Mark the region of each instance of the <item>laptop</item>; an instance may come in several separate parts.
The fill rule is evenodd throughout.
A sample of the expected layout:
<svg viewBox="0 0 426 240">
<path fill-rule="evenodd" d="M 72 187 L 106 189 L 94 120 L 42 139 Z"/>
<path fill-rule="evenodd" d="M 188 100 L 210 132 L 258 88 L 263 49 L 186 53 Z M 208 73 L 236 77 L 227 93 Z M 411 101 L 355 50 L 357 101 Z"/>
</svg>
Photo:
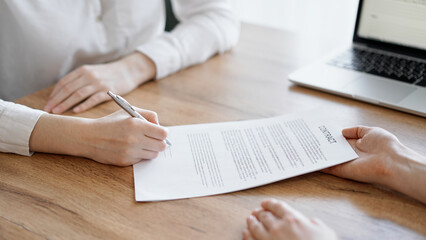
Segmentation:
<svg viewBox="0 0 426 240">
<path fill-rule="evenodd" d="M 289 80 L 295 84 L 391 108 L 426 117 L 426 0 L 360 0 L 358 10 L 352 46 L 345 51 L 302 68 L 289 75 Z"/>
</svg>

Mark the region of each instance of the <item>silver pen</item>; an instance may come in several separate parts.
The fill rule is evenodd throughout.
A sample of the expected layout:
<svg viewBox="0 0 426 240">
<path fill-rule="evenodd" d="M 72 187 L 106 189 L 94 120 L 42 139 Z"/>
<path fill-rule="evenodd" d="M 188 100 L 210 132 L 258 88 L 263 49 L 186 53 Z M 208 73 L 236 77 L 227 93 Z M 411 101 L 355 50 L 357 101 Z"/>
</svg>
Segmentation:
<svg viewBox="0 0 426 240">
<path fill-rule="evenodd" d="M 143 120 L 148 122 L 144 117 L 134 110 L 134 109 L 125 99 L 120 96 L 115 94 L 110 91 L 107 92 L 107 93 L 119 106 L 133 117 L 135 117 Z M 168 146 L 171 146 L 172 145 L 170 141 L 169 141 L 166 137 L 165 142 Z"/>
</svg>

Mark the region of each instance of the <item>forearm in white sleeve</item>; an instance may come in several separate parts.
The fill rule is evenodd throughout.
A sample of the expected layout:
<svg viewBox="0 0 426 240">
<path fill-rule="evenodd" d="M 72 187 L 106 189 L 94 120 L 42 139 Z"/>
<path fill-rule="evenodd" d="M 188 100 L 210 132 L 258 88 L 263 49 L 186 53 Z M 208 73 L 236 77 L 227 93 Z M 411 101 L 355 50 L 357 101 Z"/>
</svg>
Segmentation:
<svg viewBox="0 0 426 240">
<path fill-rule="evenodd" d="M 228 50 L 237 43 L 239 34 L 239 22 L 231 9 L 231 5 L 225 0 L 174 0 L 173 3 L 174 11 L 180 22 L 171 33 L 165 32 L 161 35 L 147 43 L 140 46 L 137 50 L 143 53 L 153 60 L 157 68 L 157 74 L 156 78 L 162 78 L 170 74 L 189 66 L 203 62 L 216 53 L 222 53 Z"/>
<path fill-rule="evenodd" d="M 32 109 L 28 107 L 10 102 L 7 102 L 0 99 L 0 152 L 8 152 L 28 156 L 32 155 L 29 149 L 29 142 L 31 134 L 37 122 L 41 115 L 46 112 L 38 110 Z"/>
</svg>

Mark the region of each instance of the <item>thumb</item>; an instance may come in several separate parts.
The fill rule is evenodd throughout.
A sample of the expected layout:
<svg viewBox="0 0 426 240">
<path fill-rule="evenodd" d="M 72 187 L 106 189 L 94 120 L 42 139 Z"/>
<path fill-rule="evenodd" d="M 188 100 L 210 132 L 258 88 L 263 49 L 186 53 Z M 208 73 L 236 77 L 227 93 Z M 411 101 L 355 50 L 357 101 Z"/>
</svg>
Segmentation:
<svg viewBox="0 0 426 240">
<path fill-rule="evenodd" d="M 361 126 L 356 126 L 358 127 L 347 128 L 343 129 L 342 132 L 343 136 L 346 138 L 352 139 L 356 139 L 363 138 L 365 135 L 370 129 L 369 127 Z"/>
<path fill-rule="evenodd" d="M 345 178 L 349 175 L 347 171 L 347 166 L 349 165 L 350 167 L 351 163 L 352 162 L 348 162 L 346 163 L 345 163 L 338 165 L 327 168 L 321 170 L 321 172 L 340 177 Z"/>
</svg>

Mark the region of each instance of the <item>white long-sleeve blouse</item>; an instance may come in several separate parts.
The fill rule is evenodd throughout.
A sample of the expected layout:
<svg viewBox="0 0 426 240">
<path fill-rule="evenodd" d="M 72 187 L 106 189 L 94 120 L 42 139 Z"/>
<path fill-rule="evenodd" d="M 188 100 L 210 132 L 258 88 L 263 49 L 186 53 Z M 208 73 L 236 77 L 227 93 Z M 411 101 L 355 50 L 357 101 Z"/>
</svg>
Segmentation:
<svg viewBox="0 0 426 240">
<path fill-rule="evenodd" d="M 135 51 L 140 51 L 153 60 L 157 69 L 157 78 L 162 78 L 183 68 L 200 63 L 217 53 L 221 53 L 231 48 L 237 41 L 239 33 L 239 24 L 235 17 L 227 0 L 172 0 L 175 13 L 180 22 L 172 32 L 165 32 L 165 9 L 163 0 L 63 0 L 59 1 L 37 0 L 26 1 L 0 0 L 0 151 L 29 155 L 29 138 L 36 123 L 43 112 L 8 102 L 12 101 L 53 84 L 72 70 L 82 65 L 104 63 L 116 60 Z"/>
</svg>

